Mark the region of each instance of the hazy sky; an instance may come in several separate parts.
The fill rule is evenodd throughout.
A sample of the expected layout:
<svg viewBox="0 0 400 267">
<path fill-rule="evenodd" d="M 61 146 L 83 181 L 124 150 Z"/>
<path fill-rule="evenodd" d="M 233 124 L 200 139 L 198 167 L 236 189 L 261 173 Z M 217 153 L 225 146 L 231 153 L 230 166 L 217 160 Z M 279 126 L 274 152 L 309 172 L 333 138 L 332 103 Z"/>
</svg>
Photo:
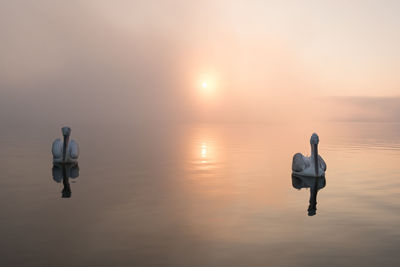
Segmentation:
<svg viewBox="0 0 400 267">
<path fill-rule="evenodd" d="M 275 116 L 288 117 L 298 108 L 305 110 L 316 104 L 314 98 L 331 96 L 384 97 L 399 96 L 400 29 L 400 1 L 231 1 L 138 1 L 118 0 L 110 1 L 2 0 L 0 4 L 0 105 L 0 116 L 33 120 L 40 118 L 67 122 L 76 119 L 120 119 L 131 118 L 144 120 L 177 118 L 185 120 L 264 120 Z M 202 88 L 203 81 L 208 83 L 208 88 Z"/>
</svg>

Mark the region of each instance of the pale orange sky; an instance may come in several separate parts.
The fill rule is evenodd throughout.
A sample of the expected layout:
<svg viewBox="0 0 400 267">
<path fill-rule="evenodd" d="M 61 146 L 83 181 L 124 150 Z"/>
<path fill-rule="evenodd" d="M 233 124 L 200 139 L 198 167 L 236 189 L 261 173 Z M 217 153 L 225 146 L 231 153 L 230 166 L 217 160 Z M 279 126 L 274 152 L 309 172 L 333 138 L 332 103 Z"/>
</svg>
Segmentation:
<svg viewBox="0 0 400 267">
<path fill-rule="evenodd" d="M 398 48 L 400 44 L 400 19 L 397 12 L 400 8 L 398 1 L 280 1 L 226 1 L 199 1 L 195 3 L 184 1 L 157 1 L 162 3 L 143 1 L 93 1 L 95 7 L 108 22 L 133 34 L 144 31 L 153 30 L 196 48 L 193 54 L 209 64 L 223 65 L 221 72 L 229 72 L 219 60 L 226 62 L 226 58 L 219 58 L 219 54 L 229 54 L 233 59 L 225 65 L 239 67 L 240 72 L 251 80 L 255 70 L 261 70 L 264 76 L 269 69 L 268 60 L 254 63 L 254 58 L 270 53 L 276 55 L 279 60 L 288 61 L 289 66 L 284 64 L 283 68 L 292 67 L 306 77 L 321 94 L 328 95 L 386 96 L 399 95 L 400 78 L 397 72 L 400 55 Z M 244 72 L 250 68 L 250 73 Z"/>
<path fill-rule="evenodd" d="M 397 15 L 400 5 L 398 1 L 232 1 L 225 0 L 207 1 L 134 1 L 120 0 L 64 1 L 48 0 L 16 1 L 0 2 L 0 32 L 2 39 L 0 50 L 0 80 L 1 112 L 53 119 L 52 111 L 57 110 L 66 118 L 83 117 L 120 118 L 128 114 L 139 119 L 182 117 L 187 119 L 240 120 L 265 120 L 277 115 L 286 119 L 296 110 L 306 110 L 319 103 L 311 99 L 330 96 L 389 97 L 399 96 L 400 77 L 397 73 L 400 56 L 400 19 Z M 205 96 L 201 90 L 201 84 L 205 81 L 211 85 L 209 95 Z M 28 113 L 10 112 L 22 105 Z"/>
</svg>

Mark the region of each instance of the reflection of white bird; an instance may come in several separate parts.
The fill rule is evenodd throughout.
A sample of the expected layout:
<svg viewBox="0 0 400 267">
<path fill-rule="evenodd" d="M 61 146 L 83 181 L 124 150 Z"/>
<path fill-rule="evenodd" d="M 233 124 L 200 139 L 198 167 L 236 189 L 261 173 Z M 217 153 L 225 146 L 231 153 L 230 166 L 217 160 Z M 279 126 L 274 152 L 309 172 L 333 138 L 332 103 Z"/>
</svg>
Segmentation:
<svg viewBox="0 0 400 267">
<path fill-rule="evenodd" d="M 52 149 L 53 159 L 53 163 L 77 163 L 78 158 L 79 154 L 79 148 L 77 143 L 73 140 L 70 141 L 69 138 L 71 133 L 71 129 L 68 127 L 63 127 L 62 130 L 63 137 L 63 141 L 59 140 L 61 139 L 57 139 L 53 142 Z"/>
<path fill-rule="evenodd" d="M 313 189 L 317 184 L 317 190 L 323 189 L 326 185 L 326 179 L 323 175 L 323 177 L 309 177 L 292 174 L 292 186 L 296 189 L 300 190 L 303 188 L 311 188 Z"/>
<path fill-rule="evenodd" d="M 64 179 L 68 179 L 70 178 L 75 179 L 79 177 L 79 168 L 78 164 L 53 164 L 52 172 L 53 180 L 58 183 L 60 183 Z"/>
<path fill-rule="evenodd" d="M 311 137 L 310 141 L 311 147 L 311 157 L 306 157 L 300 153 L 296 153 L 293 158 L 292 166 L 292 170 L 294 174 L 305 176 L 310 176 L 315 177 L 324 176 L 327 168 L 326 164 L 322 157 L 318 155 L 318 147 L 319 139 L 318 135 L 314 133 Z"/>
<path fill-rule="evenodd" d="M 302 188 L 310 188 L 310 197 L 308 211 L 308 215 L 313 217 L 316 213 L 317 207 L 317 194 L 319 190 L 325 187 L 326 183 L 326 181 L 325 176 L 317 177 L 312 177 L 300 176 L 293 174 L 292 175 L 292 183 L 293 187 L 300 190 Z"/>
</svg>

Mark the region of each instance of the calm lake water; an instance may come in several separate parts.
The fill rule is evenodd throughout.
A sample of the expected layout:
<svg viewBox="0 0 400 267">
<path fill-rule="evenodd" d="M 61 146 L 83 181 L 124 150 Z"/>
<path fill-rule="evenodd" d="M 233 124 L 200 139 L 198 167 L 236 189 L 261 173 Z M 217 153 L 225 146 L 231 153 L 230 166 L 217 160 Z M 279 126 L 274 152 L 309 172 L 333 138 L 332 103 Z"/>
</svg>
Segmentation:
<svg viewBox="0 0 400 267">
<path fill-rule="evenodd" d="M 0 266 L 400 266 L 400 230 L 400 124 L 328 123 L 313 126 L 268 124 L 194 124 L 145 126 L 141 125 L 122 126 L 108 125 L 72 125 L 72 137 L 80 144 L 79 176 L 63 182 L 62 177 L 53 179 L 52 171 L 51 142 L 61 135 L 60 125 L 37 127 L 7 127 L 0 135 L 0 179 L 1 234 Z M 297 189 L 298 181 L 291 181 L 291 162 L 295 152 L 310 153 L 309 138 L 314 130 L 320 135 L 319 152 L 327 163 L 326 185 L 318 191 L 316 215 L 308 216 L 310 192 L 308 188 Z M 64 186 L 70 187 L 70 193 L 63 196 Z M 304 180 L 302 185 L 313 184 Z"/>
</svg>

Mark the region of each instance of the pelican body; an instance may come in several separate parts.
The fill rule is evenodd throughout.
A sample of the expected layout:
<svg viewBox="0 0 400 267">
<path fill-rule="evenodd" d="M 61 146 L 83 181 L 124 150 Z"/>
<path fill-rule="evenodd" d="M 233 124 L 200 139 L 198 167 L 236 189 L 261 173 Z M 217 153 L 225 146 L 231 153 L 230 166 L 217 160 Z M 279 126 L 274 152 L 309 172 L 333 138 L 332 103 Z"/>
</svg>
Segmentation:
<svg viewBox="0 0 400 267">
<path fill-rule="evenodd" d="M 68 127 L 63 127 L 62 130 L 63 138 L 63 142 L 59 139 L 57 139 L 53 142 L 52 146 L 53 162 L 55 164 L 76 164 L 79 156 L 79 147 L 77 143 L 73 140 L 70 140 L 71 129 Z"/>
<path fill-rule="evenodd" d="M 318 135 L 314 133 L 311 137 L 310 141 L 311 147 L 311 156 L 309 157 L 305 156 L 300 153 L 296 153 L 293 157 L 292 168 L 293 174 L 302 176 L 311 177 L 319 177 L 324 176 L 327 168 L 326 163 L 318 153 L 318 147 L 319 139 Z"/>
</svg>

